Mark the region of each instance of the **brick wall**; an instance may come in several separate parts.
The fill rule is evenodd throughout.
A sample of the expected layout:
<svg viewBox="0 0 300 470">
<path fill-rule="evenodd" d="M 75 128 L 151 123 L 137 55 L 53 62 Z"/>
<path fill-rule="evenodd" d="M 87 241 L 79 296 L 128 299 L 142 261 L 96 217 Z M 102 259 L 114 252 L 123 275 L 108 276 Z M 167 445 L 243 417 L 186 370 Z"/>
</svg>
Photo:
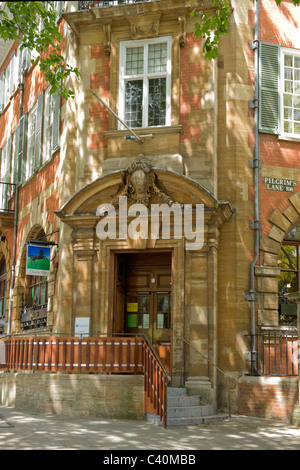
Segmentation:
<svg viewBox="0 0 300 470">
<path fill-rule="evenodd" d="M 295 7 L 291 1 L 283 0 L 280 7 L 277 6 L 275 0 L 262 0 L 260 3 L 260 40 L 286 47 L 300 48 L 299 26 L 300 20 L 300 9 Z M 269 134 L 260 134 L 260 155 L 263 167 L 262 172 L 262 176 L 280 177 L 295 180 L 299 180 L 299 164 L 300 154 L 299 143 L 288 140 L 280 140 L 277 136 Z M 288 198 L 293 193 L 267 190 L 262 177 L 260 186 L 261 196 L 261 219 L 263 223 L 263 234 L 267 235 L 272 227 L 268 220 L 273 211 L 277 209 L 282 212 L 288 207 L 289 203 Z M 298 181 L 298 186 L 293 189 L 294 194 L 298 191 L 300 183 Z"/>
<path fill-rule="evenodd" d="M 291 422 L 292 420 L 294 411 L 299 403 L 299 381 L 298 377 L 293 378 L 279 377 L 254 377 L 242 377 L 239 383 L 238 402 L 238 413 L 243 415 L 259 417 L 270 419 L 274 419 Z"/>
</svg>

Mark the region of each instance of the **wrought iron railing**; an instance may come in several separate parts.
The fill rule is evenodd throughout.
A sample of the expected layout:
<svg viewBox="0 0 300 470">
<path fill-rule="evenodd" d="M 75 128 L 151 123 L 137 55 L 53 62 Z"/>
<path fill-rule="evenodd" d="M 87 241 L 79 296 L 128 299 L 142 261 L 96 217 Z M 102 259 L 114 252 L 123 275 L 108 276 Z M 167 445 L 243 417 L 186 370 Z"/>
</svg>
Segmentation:
<svg viewBox="0 0 300 470">
<path fill-rule="evenodd" d="M 293 331 L 289 330 L 277 331 L 276 330 L 263 332 L 253 335 L 256 345 L 256 352 L 254 360 L 257 372 L 265 376 L 298 376 L 299 360 L 300 351 L 297 330 Z M 245 335 L 250 339 L 252 335 Z"/>
<path fill-rule="evenodd" d="M 118 5 L 120 5 L 138 3 L 153 1 L 158 1 L 156 0 L 101 0 L 96 0 L 94 1 L 79 1 L 78 4 L 78 10 L 87 10 L 95 8 L 99 8 L 108 7 Z"/>
</svg>

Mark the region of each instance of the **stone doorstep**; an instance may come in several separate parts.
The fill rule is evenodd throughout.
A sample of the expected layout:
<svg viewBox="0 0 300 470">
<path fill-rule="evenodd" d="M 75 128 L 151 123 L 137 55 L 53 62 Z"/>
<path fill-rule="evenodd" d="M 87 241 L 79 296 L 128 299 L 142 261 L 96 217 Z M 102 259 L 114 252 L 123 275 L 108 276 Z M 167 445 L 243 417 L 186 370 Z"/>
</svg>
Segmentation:
<svg viewBox="0 0 300 470">
<path fill-rule="evenodd" d="M 224 420 L 228 418 L 228 414 L 224 413 L 220 413 L 213 415 L 209 416 L 195 417 L 189 417 L 171 418 L 167 417 L 167 426 L 187 426 L 191 425 L 208 424 L 213 422 L 216 421 Z"/>
<path fill-rule="evenodd" d="M 197 395 L 187 395 L 187 388 L 175 388 L 169 387 L 167 390 L 167 426 L 182 426 L 203 424 L 212 422 L 218 420 L 223 420 L 229 417 L 227 413 L 214 413 L 213 405 L 200 405 L 200 397 Z M 157 425 L 163 425 L 158 416 L 148 413 L 146 415 L 146 421 L 150 422 Z"/>
</svg>

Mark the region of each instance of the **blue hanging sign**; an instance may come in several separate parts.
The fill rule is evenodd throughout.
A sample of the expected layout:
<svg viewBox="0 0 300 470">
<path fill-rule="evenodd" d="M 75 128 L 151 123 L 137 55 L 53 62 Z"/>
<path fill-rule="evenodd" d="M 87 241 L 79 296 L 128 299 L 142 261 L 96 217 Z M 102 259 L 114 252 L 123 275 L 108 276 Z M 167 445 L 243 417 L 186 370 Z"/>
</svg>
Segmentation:
<svg viewBox="0 0 300 470">
<path fill-rule="evenodd" d="M 50 261 L 51 247 L 44 246 L 38 245 L 32 245 L 28 244 L 27 247 L 26 270 L 26 275 L 49 276 L 50 274 Z"/>
</svg>

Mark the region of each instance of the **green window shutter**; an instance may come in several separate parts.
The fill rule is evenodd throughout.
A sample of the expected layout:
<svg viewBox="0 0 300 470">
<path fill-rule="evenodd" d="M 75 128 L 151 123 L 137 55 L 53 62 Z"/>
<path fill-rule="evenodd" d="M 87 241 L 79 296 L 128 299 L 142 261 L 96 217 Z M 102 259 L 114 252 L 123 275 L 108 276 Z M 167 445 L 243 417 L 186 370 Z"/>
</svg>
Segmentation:
<svg viewBox="0 0 300 470">
<path fill-rule="evenodd" d="M 19 125 L 18 125 L 15 131 L 13 139 L 13 153 L 12 172 L 12 183 L 17 184 L 18 184 L 18 164 L 19 144 Z M 12 186 L 12 191 L 14 194 L 15 190 L 15 186 Z"/>
<path fill-rule="evenodd" d="M 44 96 L 44 92 L 42 92 L 37 101 L 37 111 L 35 135 L 34 154 L 34 172 L 38 171 L 41 165 L 42 147 L 42 140 L 43 120 L 43 116 Z"/>
<path fill-rule="evenodd" d="M 60 117 L 61 99 L 59 94 L 55 93 L 52 97 L 52 104 L 53 102 L 52 109 L 53 116 L 52 125 L 52 133 L 51 144 L 52 154 L 56 152 L 59 148 L 60 146 Z"/>
<path fill-rule="evenodd" d="M 27 114 L 26 114 L 21 117 L 19 124 L 19 147 L 18 151 L 17 172 L 17 179 L 16 184 L 20 185 L 24 182 L 25 174 L 25 162 L 26 158 L 27 126 Z"/>
<path fill-rule="evenodd" d="M 0 111 L 1 113 L 4 107 L 4 99 L 5 81 L 5 72 L 2 72 L 0 76 Z"/>
<path fill-rule="evenodd" d="M 12 135 L 10 135 L 8 139 L 7 148 L 7 155 L 5 172 L 4 177 L 4 182 L 6 183 L 10 183 L 11 177 L 11 167 L 12 147 Z M 8 203 L 10 196 L 11 193 L 9 184 L 6 184 L 4 190 L 4 206 L 7 210 L 8 208 Z"/>
<path fill-rule="evenodd" d="M 279 94 L 279 82 L 280 66 L 279 59 L 280 47 L 277 45 L 261 42 L 260 41 L 259 50 L 259 130 L 262 132 L 278 134 L 279 132 L 280 107 Z"/>
<path fill-rule="evenodd" d="M 9 79 L 9 95 L 12 95 L 13 91 L 14 93 L 15 85 L 15 51 L 14 51 L 11 58 L 10 62 Z"/>
<path fill-rule="evenodd" d="M 10 195 L 10 185 L 4 183 L 10 183 L 11 165 L 11 158 L 12 140 L 12 136 L 10 135 L 7 142 L 3 148 L 1 152 L 1 191 L 1 200 L 0 204 L 2 209 L 7 210 L 8 208 L 8 202 Z"/>
<path fill-rule="evenodd" d="M 23 48 L 19 47 L 19 59 L 18 78 L 18 82 L 19 84 L 22 80 L 22 76 L 27 70 L 29 66 L 30 62 L 30 52 L 28 48 Z"/>
</svg>

